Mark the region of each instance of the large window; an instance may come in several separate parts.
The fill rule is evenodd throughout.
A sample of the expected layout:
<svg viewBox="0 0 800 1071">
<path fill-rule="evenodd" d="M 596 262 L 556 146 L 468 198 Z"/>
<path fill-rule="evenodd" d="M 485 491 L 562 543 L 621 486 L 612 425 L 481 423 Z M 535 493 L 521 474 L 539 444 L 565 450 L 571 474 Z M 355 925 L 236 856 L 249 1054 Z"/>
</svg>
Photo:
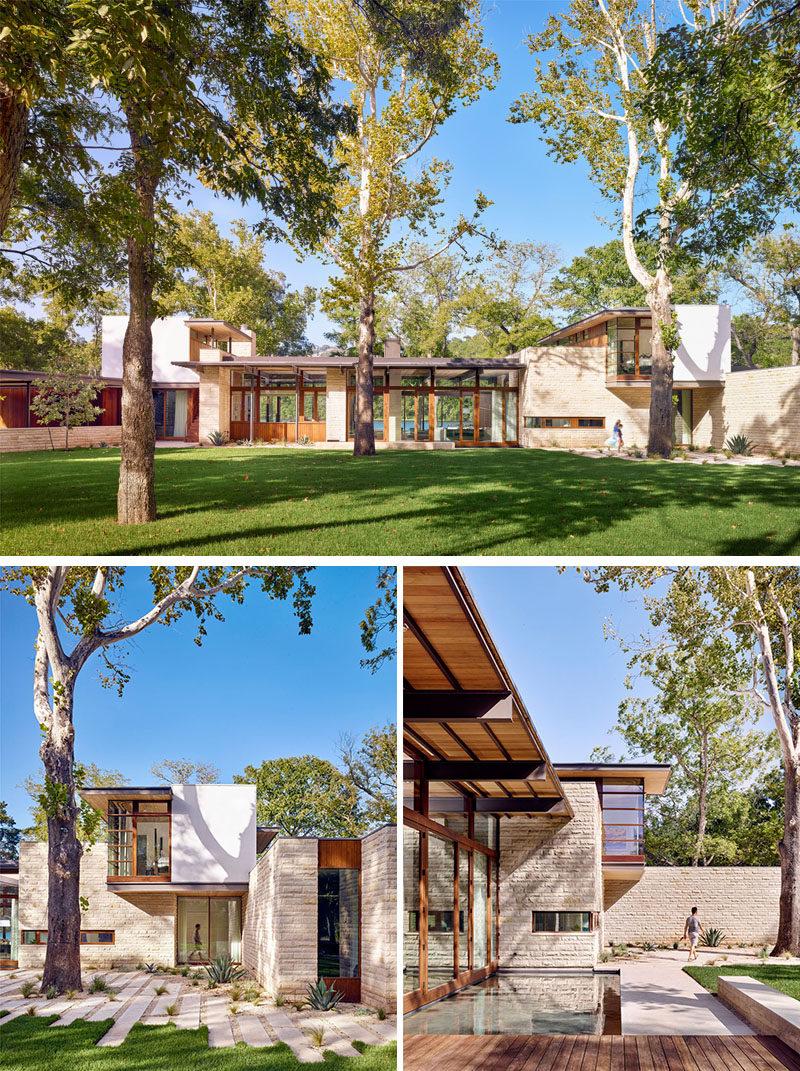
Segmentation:
<svg viewBox="0 0 800 1071">
<path fill-rule="evenodd" d="M 108 815 L 108 878 L 119 880 L 169 880 L 171 867 L 170 824 L 170 802 L 166 800 L 145 801 L 115 800 L 109 802 Z"/>
<path fill-rule="evenodd" d="M 403 989 L 407 993 L 419 988 L 420 946 L 420 930 L 419 926 L 420 894 L 421 833 L 404 825 L 403 830 L 403 858 L 404 876 L 403 883 L 404 905 L 404 914 L 409 920 L 404 932 Z"/>
<path fill-rule="evenodd" d="M 346 868 L 319 868 L 318 875 L 318 975 L 324 978 L 359 978 L 359 870 Z"/>
<path fill-rule="evenodd" d="M 232 370 L 231 375 L 230 404 L 231 438 L 249 438 L 252 410 L 253 433 L 256 438 L 267 436 L 289 437 L 293 442 L 294 429 L 290 437 L 284 433 L 289 426 L 319 424 L 326 420 L 326 371 L 304 371 L 298 374 L 281 372 Z M 299 427 L 300 434 L 314 434 L 313 429 Z M 324 429 L 317 429 L 320 435 L 324 436 Z"/>
<path fill-rule="evenodd" d="M 607 323 L 607 377 L 612 378 L 626 378 L 649 377 L 652 372 L 651 340 L 652 336 L 652 322 L 650 317 L 631 316 L 615 318 Z"/>
<path fill-rule="evenodd" d="M 18 956 L 19 932 L 18 907 L 18 885 L 2 884 L 0 888 L 0 962 L 11 964 L 16 963 Z"/>
<path fill-rule="evenodd" d="M 605 428 L 605 417 L 586 417 L 582 416 L 562 417 L 532 416 L 524 416 L 524 426 L 528 428 Z"/>
<path fill-rule="evenodd" d="M 241 897 L 216 896 L 208 897 L 178 896 L 178 940 L 177 961 L 181 964 L 204 963 L 213 961 L 222 955 L 227 955 L 237 962 L 241 962 Z"/>
<path fill-rule="evenodd" d="M 601 788 L 601 800 L 603 823 L 603 855 L 613 861 L 644 860 L 644 835 L 643 828 L 644 806 L 644 790 L 642 782 L 633 779 L 621 780 L 603 780 Z"/>
<path fill-rule="evenodd" d="M 188 403 L 188 390 L 153 390 L 156 437 L 166 439 L 184 439 L 187 431 Z"/>
<path fill-rule="evenodd" d="M 80 930 L 80 944 L 85 945 L 111 945 L 115 943 L 115 930 Z M 28 945 L 42 945 L 47 944 L 48 930 L 23 930 L 22 935 L 22 943 Z"/>
</svg>

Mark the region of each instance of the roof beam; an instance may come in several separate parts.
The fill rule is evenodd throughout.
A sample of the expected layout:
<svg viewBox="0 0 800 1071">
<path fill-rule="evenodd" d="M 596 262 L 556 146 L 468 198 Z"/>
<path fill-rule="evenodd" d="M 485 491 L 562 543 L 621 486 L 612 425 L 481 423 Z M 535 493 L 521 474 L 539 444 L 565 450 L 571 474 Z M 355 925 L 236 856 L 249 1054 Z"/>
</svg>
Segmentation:
<svg viewBox="0 0 800 1071">
<path fill-rule="evenodd" d="M 558 814 L 567 812 L 560 810 L 564 802 L 559 798 L 529 797 L 496 797 L 476 798 L 475 803 L 475 813 L 503 814 L 508 813 L 531 814 Z"/>
<path fill-rule="evenodd" d="M 404 779 L 424 778 L 430 781 L 441 781 L 458 780 L 497 781 L 502 780 L 536 782 L 547 782 L 547 765 L 543 762 L 537 763 L 533 760 L 479 760 L 427 760 L 420 762 L 408 761 L 404 762 Z"/>
<path fill-rule="evenodd" d="M 414 636 L 434 663 L 437 668 L 448 681 L 454 689 L 460 690 L 461 686 L 459 682 L 409 611 L 404 607 L 404 624 Z"/>
<path fill-rule="evenodd" d="M 448 723 L 466 722 L 471 723 L 490 721 L 511 722 L 513 717 L 512 693 L 508 690 L 476 691 L 417 690 L 405 693 L 403 703 L 403 722 Z"/>
</svg>

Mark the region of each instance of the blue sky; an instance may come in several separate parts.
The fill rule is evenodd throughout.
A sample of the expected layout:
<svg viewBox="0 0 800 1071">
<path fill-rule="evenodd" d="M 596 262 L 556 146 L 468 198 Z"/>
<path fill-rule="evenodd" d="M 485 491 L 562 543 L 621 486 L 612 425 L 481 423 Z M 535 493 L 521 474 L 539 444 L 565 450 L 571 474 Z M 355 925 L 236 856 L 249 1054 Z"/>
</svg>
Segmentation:
<svg viewBox="0 0 800 1071">
<path fill-rule="evenodd" d="M 601 244 L 615 236 L 599 217 L 610 217 L 614 207 L 600 196 L 583 163 L 565 168 L 549 158 L 533 124 L 514 125 L 507 121 L 511 104 L 533 83 L 533 62 L 526 45 L 527 34 L 540 31 L 549 15 L 567 9 L 569 4 L 545 0 L 497 0 L 487 5 L 484 37 L 500 58 L 501 76 L 497 86 L 468 108 L 462 108 L 447 121 L 430 144 L 430 153 L 453 164 L 451 182 L 443 204 L 448 222 L 471 213 L 474 197 L 479 188 L 494 203 L 483 216 L 484 224 L 508 241 L 535 240 L 558 245 L 567 261 L 592 244 Z M 287 245 L 273 244 L 269 248 L 269 267 L 285 273 L 290 286 L 324 286 L 332 269 L 314 257 L 300 263 Z M 224 234 L 229 221 L 240 216 L 255 224 L 259 217 L 257 207 L 215 198 L 208 190 L 196 185 L 192 196 L 194 207 L 213 212 Z M 311 322 L 308 334 L 312 342 L 323 343 L 327 320 L 320 314 Z"/>
<path fill-rule="evenodd" d="M 225 624 L 211 621 L 202 648 L 194 645 L 193 615 L 168 628 L 154 625 L 130 644 L 131 680 L 122 698 L 98 684 L 96 656 L 83 670 L 75 693 L 76 758 L 121 771 L 135 786 L 154 783 L 149 770 L 153 762 L 180 757 L 213 762 L 221 769 L 220 781 L 228 782 L 248 764 L 271 758 L 309 753 L 335 760 L 336 740 L 344 729 L 359 737 L 366 729 L 395 717 L 397 680 L 395 661 L 385 663 L 374 677 L 358 663 L 363 656 L 358 625 L 367 606 L 374 600 L 377 567 L 328 566 L 315 570 L 312 580 L 318 590 L 313 605 L 314 627 L 310 636 L 299 636 L 290 604 L 267 600 L 255 584 L 242 606 L 222 600 Z M 28 796 L 18 786 L 26 775 L 37 773 L 40 737 L 31 702 L 35 612 L 21 599 L 0 593 L 0 706 L 3 712 L 0 741 L 0 793 L 19 825 L 29 824 Z M 122 604 L 125 612 L 137 616 L 151 604 L 146 567 L 129 568 L 130 587 Z"/>
</svg>

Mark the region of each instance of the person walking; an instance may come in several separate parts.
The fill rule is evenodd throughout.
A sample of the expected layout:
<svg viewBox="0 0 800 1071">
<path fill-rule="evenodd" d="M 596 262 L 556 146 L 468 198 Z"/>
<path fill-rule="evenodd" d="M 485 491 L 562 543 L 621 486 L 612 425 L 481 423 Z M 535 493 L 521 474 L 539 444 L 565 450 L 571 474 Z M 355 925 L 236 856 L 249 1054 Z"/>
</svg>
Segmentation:
<svg viewBox="0 0 800 1071">
<path fill-rule="evenodd" d="M 691 914 L 686 920 L 682 940 L 688 938 L 690 947 L 688 961 L 697 960 L 697 945 L 701 934 L 705 938 L 706 934 L 697 914 L 698 910 L 696 906 L 691 908 Z"/>
<path fill-rule="evenodd" d="M 622 422 L 618 419 L 614 426 L 613 433 L 613 437 L 615 441 L 618 454 L 620 452 L 624 444 L 623 443 Z"/>
</svg>

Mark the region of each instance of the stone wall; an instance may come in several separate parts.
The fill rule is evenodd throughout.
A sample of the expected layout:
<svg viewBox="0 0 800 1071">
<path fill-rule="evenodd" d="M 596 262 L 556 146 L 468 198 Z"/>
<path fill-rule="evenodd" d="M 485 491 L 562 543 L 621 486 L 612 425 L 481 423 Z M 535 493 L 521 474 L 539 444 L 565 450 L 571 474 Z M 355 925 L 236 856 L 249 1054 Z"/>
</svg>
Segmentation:
<svg viewBox="0 0 800 1071">
<path fill-rule="evenodd" d="M 723 419 L 718 424 L 714 445 L 720 447 L 730 435 L 743 434 L 753 441 L 758 451 L 764 453 L 770 450 L 796 452 L 800 451 L 800 365 L 730 373 L 726 378 L 723 403 Z"/>
<path fill-rule="evenodd" d="M 251 872 L 248 901 L 243 927 L 243 964 L 253 973 L 268 995 L 274 996 L 279 992 L 291 999 L 300 999 L 306 996 L 306 985 L 317 978 L 318 841 L 312 838 L 281 838 L 273 842 Z"/>
<path fill-rule="evenodd" d="M 385 826 L 363 838 L 362 843 L 361 900 L 361 998 L 364 1003 L 394 1013 L 397 1006 L 397 827 Z"/>
<path fill-rule="evenodd" d="M 565 447 L 597 447 L 610 437 L 616 420 L 622 419 L 625 445 L 644 447 L 647 441 L 650 393 L 647 387 L 606 387 L 605 366 L 605 347 L 573 346 L 528 347 L 514 356 L 526 364 L 520 391 L 520 441 L 522 446 L 531 447 L 557 445 Z M 562 417 L 566 416 L 605 417 L 605 428 L 524 428 L 525 416 Z"/>
<path fill-rule="evenodd" d="M 66 445 L 66 429 L 58 426 L 37 428 L 0 428 L 0 453 L 39 450 L 64 449 Z M 73 427 L 69 433 L 69 448 L 104 444 L 108 446 L 118 446 L 121 441 L 121 425 Z"/>
<path fill-rule="evenodd" d="M 223 371 L 216 367 L 203 368 L 198 362 L 199 390 L 199 442 L 207 444 L 209 434 L 216 430 L 230 434 L 229 387 L 230 373 L 225 372 L 228 384 L 227 393 L 228 403 L 223 414 L 222 407 L 222 387 Z"/>
<path fill-rule="evenodd" d="M 346 373 L 336 368 L 328 367 L 326 378 L 326 440 L 331 441 L 345 441 L 347 437 Z"/>
<path fill-rule="evenodd" d="M 111 963 L 132 965 L 145 961 L 171 966 L 175 965 L 175 944 L 177 899 L 175 892 L 118 893 L 107 888 L 107 853 L 104 842 L 86 850 L 81 861 L 80 895 L 87 898 L 89 907 L 82 915 L 81 928 L 87 930 L 102 929 L 115 930 L 115 944 L 105 946 L 81 945 L 81 961 L 86 966 L 109 967 Z M 47 929 L 47 844 L 43 842 L 21 842 L 20 847 L 20 885 L 19 914 L 21 930 Z M 19 967 L 35 967 L 44 964 L 45 945 L 25 945 L 20 943 Z"/>
<path fill-rule="evenodd" d="M 500 823 L 500 883 L 499 892 L 500 926 L 499 967 L 592 967 L 598 959 L 601 940 L 600 930 L 587 933 L 537 934 L 532 932 L 532 911 L 575 911 L 602 912 L 601 817 L 597 789 L 593 782 L 564 782 L 563 789 L 576 815 L 571 819 L 544 816 L 503 818 Z"/>
<path fill-rule="evenodd" d="M 727 935 L 727 943 L 767 944 L 776 938 L 779 907 L 780 867 L 645 867 L 642 879 L 624 892 L 614 903 L 608 903 L 605 915 L 605 942 L 623 943 L 648 941 L 670 945 L 682 936 L 685 920 L 693 906 L 697 906 L 700 919 L 705 927 L 714 926 Z"/>
</svg>

